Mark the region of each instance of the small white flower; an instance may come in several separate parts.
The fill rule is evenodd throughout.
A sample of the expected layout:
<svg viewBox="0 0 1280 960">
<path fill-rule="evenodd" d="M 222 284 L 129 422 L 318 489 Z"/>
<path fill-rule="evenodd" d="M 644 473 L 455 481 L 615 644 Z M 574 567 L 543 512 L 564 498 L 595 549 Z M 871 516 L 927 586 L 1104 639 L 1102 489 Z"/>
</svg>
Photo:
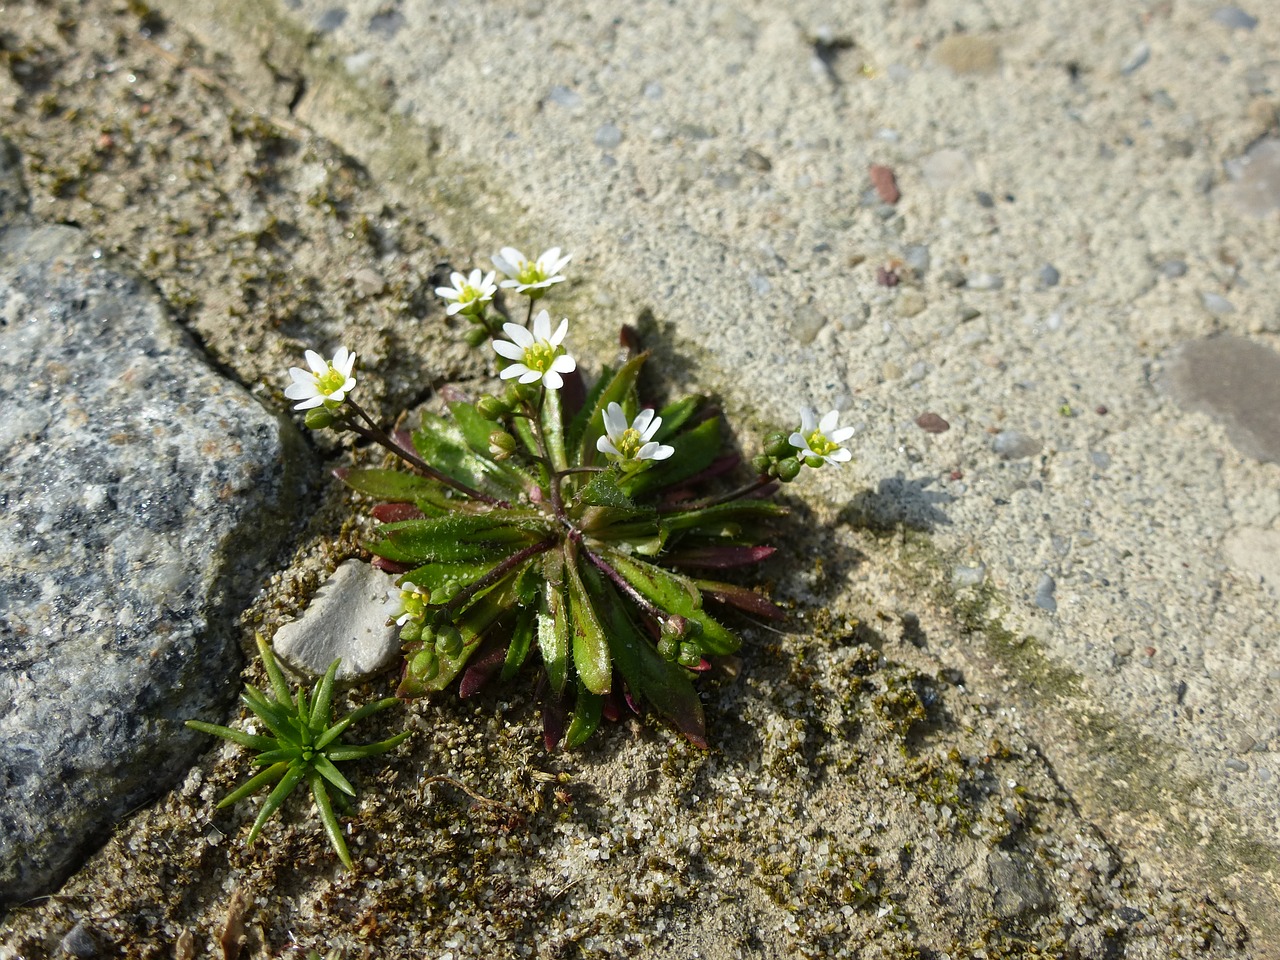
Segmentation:
<svg viewBox="0 0 1280 960">
<path fill-rule="evenodd" d="M 397 626 L 403 626 L 411 620 L 423 620 L 425 616 L 425 607 L 430 601 L 431 594 L 414 583 L 403 583 L 400 596 L 402 612 L 395 622 Z"/>
<path fill-rule="evenodd" d="M 452 301 L 447 308 L 447 315 L 452 316 L 460 312 L 470 314 L 480 313 L 484 304 L 490 302 L 497 289 L 494 270 L 485 275 L 478 269 L 473 269 L 468 277 L 459 272 L 452 272 L 450 279 L 452 287 L 437 287 L 434 292 L 444 299 Z"/>
<path fill-rule="evenodd" d="M 288 370 L 293 382 L 285 389 L 285 397 L 299 402 L 295 404 L 294 410 L 310 409 L 324 405 L 337 406 L 356 385 L 356 381 L 352 374 L 356 356 L 343 346 L 336 351 L 332 362 L 327 362 L 315 351 L 307 350 L 305 355 L 310 371 L 295 367 Z"/>
<path fill-rule="evenodd" d="M 502 328 L 511 341 L 495 340 L 492 347 L 502 357 L 513 362 L 499 372 L 502 379 L 519 378 L 519 382 L 525 384 L 541 381 L 547 389 L 558 390 L 564 385 L 562 374 L 572 372 L 577 367 L 573 357 L 564 352 L 561 344 L 567 334 L 568 320 L 563 318 L 556 331 L 552 332 L 548 313 L 544 308 L 534 319 L 532 332 L 516 323 L 505 323 Z"/>
<path fill-rule="evenodd" d="M 819 420 L 813 408 L 804 407 L 801 411 L 801 431 L 791 433 L 789 443 L 800 451 L 801 458 L 816 457 L 831 463 L 843 463 L 852 459 L 852 454 L 839 446 L 856 432 L 853 427 L 837 427 L 838 411 L 832 409 Z"/>
<path fill-rule="evenodd" d="M 571 254 L 560 257 L 560 247 L 550 248 L 533 261 L 528 260 L 520 251 L 510 247 L 505 247 L 492 258 L 495 267 L 509 278 L 501 282 L 502 288 L 513 288 L 519 293 L 524 293 L 534 298 L 542 295 L 548 287 L 565 279 L 559 272 L 571 259 Z"/>
<path fill-rule="evenodd" d="M 675 453 L 674 447 L 651 440 L 662 424 L 662 419 L 655 416 L 653 409 L 643 409 L 629 425 L 621 405 L 610 401 L 604 413 L 604 423 L 607 434 L 597 439 L 597 451 L 626 460 L 642 461 L 649 460 L 665 460 Z"/>
</svg>

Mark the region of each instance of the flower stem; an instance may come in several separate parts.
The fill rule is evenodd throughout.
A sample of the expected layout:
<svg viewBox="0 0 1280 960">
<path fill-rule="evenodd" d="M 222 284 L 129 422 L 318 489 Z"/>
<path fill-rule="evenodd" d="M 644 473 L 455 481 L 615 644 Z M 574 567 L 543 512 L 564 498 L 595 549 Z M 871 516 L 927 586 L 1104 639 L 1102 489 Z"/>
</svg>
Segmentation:
<svg viewBox="0 0 1280 960">
<path fill-rule="evenodd" d="M 361 426 L 348 416 L 344 421 L 347 428 L 359 435 L 380 445 L 413 466 L 426 475 L 468 497 L 494 506 L 509 507 L 509 503 L 474 489 L 444 474 L 427 463 L 416 454 L 397 443 L 353 400 L 348 396 L 344 402 L 369 426 Z"/>
<path fill-rule="evenodd" d="M 480 591 L 499 581 L 526 560 L 555 546 L 558 541 L 556 538 L 549 538 L 525 548 L 511 555 L 496 565 L 485 574 L 474 581 L 443 605 L 446 610 L 459 611 L 469 599 Z"/>
<path fill-rule="evenodd" d="M 641 594 L 605 559 L 593 551 L 584 543 L 580 545 L 583 551 L 591 562 L 599 569 L 624 593 L 660 625 L 668 618 L 666 612 L 651 602 Z"/>
<path fill-rule="evenodd" d="M 687 503 L 668 504 L 657 507 L 658 513 L 670 513 L 691 511 L 715 506 L 744 497 L 761 489 L 775 482 L 776 478 L 761 474 L 753 481 L 726 493 L 704 500 Z"/>
</svg>

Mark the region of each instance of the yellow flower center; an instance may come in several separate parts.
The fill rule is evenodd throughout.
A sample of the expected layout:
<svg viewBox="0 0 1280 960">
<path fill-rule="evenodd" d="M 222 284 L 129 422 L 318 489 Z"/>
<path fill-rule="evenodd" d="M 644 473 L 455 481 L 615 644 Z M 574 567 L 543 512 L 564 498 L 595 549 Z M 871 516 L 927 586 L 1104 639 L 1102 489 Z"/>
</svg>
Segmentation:
<svg viewBox="0 0 1280 960">
<path fill-rule="evenodd" d="M 524 349 L 522 361 L 529 369 L 544 373 L 550 368 L 560 350 L 546 341 L 539 341 Z"/>
<path fill-rule="evenodd" d="M 629 428 L 624 431 L 615 444 L 620 454 L 627 459 L 634 459 L 644 444 L 641 434 L 635 428 Z"/>
<path fill-rule="evenodd" d="M 539 283 L 547 279 L 546 275 L 539 267 L 536 261 L 523 261 L 520 266 L 515 279 L 521 284 L 527 285 Z"/>
<path fill-rule="evenodd" d="M 810 451 L 817 456 L 828 456 L 839 448 L 839 444 L 831 441 L 819 429 L 814 431 L 807 437 L 807 441 Z"/>
<path fill-rule="evenodd" d="M 329 396 L 343 387 L 347 379 L 342 373 L 330 364 L 328 370 L 325 374 L 317 376 L 317 387 L 323 395 Z"/>
</svg>

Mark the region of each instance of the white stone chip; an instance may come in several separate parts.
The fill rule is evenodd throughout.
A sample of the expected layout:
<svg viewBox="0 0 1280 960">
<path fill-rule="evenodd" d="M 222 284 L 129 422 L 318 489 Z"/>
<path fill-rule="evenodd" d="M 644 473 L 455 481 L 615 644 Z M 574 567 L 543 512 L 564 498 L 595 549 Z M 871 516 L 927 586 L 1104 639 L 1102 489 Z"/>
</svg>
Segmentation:
<svg viewBox="0 0 1280 960">
<path fill-rule="evenodd" d="M 336 678 L 346 681 L 367 677 L 391 666 L 401 654 L 397 627 L 386 623 L 400 612 L 399 590 L 393 577 L 361 561 L 353 559 L 342 563 L 319 589 L 299 619 L 284 625 L 275 634 L 273 645 L 276 655 L 294 670 L 316 676 L 322 675 L 336 658 L 342 658 Z"/>
</svg>

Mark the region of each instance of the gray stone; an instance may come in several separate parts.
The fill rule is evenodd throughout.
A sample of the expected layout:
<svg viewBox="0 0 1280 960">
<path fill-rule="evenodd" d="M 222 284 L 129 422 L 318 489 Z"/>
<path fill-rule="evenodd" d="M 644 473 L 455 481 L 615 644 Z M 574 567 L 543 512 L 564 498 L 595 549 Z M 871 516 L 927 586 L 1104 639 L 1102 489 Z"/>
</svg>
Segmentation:
<svg viewBox="0 0 1280 960">
<path fill-rule="evenodd" d="M 1120 68 L 1121 72 L 1126 75 L 1134 73 L 1148 62 L 1151 52 L 1151 46 L 1145 41 L 1139 41 L 1132 50 Z"/>
<path fill-rule="evenodd" d="M 992 449 L 1001 459 L 1012 460 L 1033 456 L 1041 451 L 1043 445 L 1040 440 L 1016 430 L 1005 430 L 997 434 L 993 440 Z"/>
<path fill-rule="evenodd" d="M 593 141 L 596 146 L 605 149 L 614 149 L 622 142 L 623 136 L 622 132 L 615 124 L 607 123 L 599 126 L 595 133 Z"/>
<path fill-rule="evenodd" d="M 86 922 L 82 920 L 74 925 L 60 941 L 60 949 L 66 955 L 84 960 L 98 956 L 100 951 L 98 944 Z"/>
<path fill-rule="evenodd" d="M 998 916 L 1008 919 L 1043 910 L 1052 905 L 1039 870 L 1034 864 L 1019 854 L 997 851 L 992 853 L 987 864 L 989 879 L 993 891 L 994 909 Z"/>
<path fill-rule="evenodd" d="M 1186 262 L 1178 259 L 1171 259 L 1162 263 L 1160 269 L 1164 276 L 1174 279 L 1184 276 L 1188 270 Z"/>
<path fill-rule="evenodd" d="M 400 656 L 398 629 L 387 621 L 401 613 L 400 592 L 393 577 L 359 560 L 352 559 L 341 564 L 320 588 L 300 618 L 281 627 L 272 640 L 275 653 L 295 670 L 314 676 L 322 675 L 336 658 L 342 660 L 336 677 L 346 682 L 368 676 L 392 666 Z"/>
<path fill-rule="evenodd" d="M 1215 315 L 1227 315 L 1235 312 L 1236 308 L 1230 301 L 1221 295 L 1213 292 L 1201 292 L 1200 296 L 1203 305 L 1208 312 Z"/>
<path fill-rule="evenodd" d="M 966 280 L 966 288 L 973 290 L 1000 290 L 1003 286 L 1004 282 L 1002 276 L 986 273 L 979 273 L 968 276 Z"/>
<path fill-rule="evenodd" d="M 1265 219 L 1280 210 L 1280 138 L 1271 137 L 1263 139 L 1252 145 L 1243 156 L 1226 162 L 1224 166 L 1230 180 L 1218 192 L 1226 205 L 1238 213 L 1256 219 Z"/>
<path fill-rule="evenodd" d="M 0 225 L 25 215 L 28 205 L 27 196 L 22 182 L 20 157 L 17 150 L 7 141 L 0 137 Z"/>
<path fill-rule="evenodd" d="M 1258 18 L 1249 14 L 1240 8 L 1231 6 L 1217 8 L 1211 16 L 1212 21 L 1229 29 L 1239 29 L 1251 32 L 1258 24 Z"/>
<path fill-rule="evenodd" d="M 1060 272 L 1051 264 L 1045 264 L 1039 272 L 1039 280 L 1042 286 L 1047 287 L 1052 287 L 1057 286 L 1060 280 Z"/>
<path fill-rule="evenodd" d="M 1166 390 L 1186 409 L 1205 413 L 1223 425 L 1235 446 L 1244 454 L 1264 462 L 1280 462 L 1280 354 L 1269 348 L 1238 336 L 1224 335 L 1185 343 L 1175 349 L 1167 360 L 1163 382 Z"/>
<path fill-rule="evenodd" d="M 1043 575 L 1037 586 L 1034 601 L 1036 606 L 1048 612 L 1052 613 L 1057 611 L 1057 603 L 1054 595 L 1056 590 L 1056 582 L 1051 576 Z"/>
<path fill-rule="evenodd" d="M 6 412 L 0 432 L 0 497 L 7 521 L 0 528 L 0 901 L 18 901 L 52 890 L 119 819 L 175 782 L 205 743 L 182 725 L 187 717 L 219 718 L 234 696 L 239 664 L 235 618 L 255 586 L 265 556 L 274 553 L 301 487 L 286 465 L 299 462 L 298 435 L 244 391 L 212 370 L 148 288 L 89 251 L 77 229 L 21 224 L 0 233 L 0 400 Z"/>
<path fill-rule="evenodd" d="M 952 572 L 952 583 L 959 587 L 975 587 L 981 585 L 986 575 L 986 567 L 982 563 L 972 566 L 956 566 Z"/>
</svg>

